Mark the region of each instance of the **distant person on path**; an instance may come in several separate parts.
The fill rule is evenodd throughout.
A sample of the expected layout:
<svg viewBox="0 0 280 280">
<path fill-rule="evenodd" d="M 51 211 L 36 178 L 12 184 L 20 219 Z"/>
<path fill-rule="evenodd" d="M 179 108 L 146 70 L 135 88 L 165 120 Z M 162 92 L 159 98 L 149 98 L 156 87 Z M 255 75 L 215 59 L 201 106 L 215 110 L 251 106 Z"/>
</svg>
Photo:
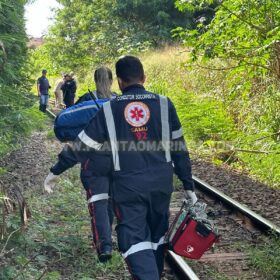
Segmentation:
<svg viewBox="0 0 280 280">
<path fill-rule="evenodd" d="M 40 103 L 39 110 L 43 112 L 46 112 L 47 104 L 48 106 L 49 94 L 49 90 L 51 87 L 47 78 L 46 79 L 47 71 L 48 70 L 42 70 L 42 75 L 37 81 L 37 87 L 38 95 L 40 98 Z"/>
<path fill-rule="evenodd" d="M 74 105 L 74 101 L 77 87 L 76 82 L 71 75 L 67 74 L 65 76 L 65 81 L 61 88 L 61 89 L 63 93 L 63 100 L 66 106 L 66 108 L 68 108 Z"/>
<path fill-rule="evenodd" d="M 64 75 L 61 79 L 57 80 L 54 92 L 55 94 L 56 101 L 55 104 L 56 106 L 61 104 L 63 100 L 62 101 L 62 96 L 63 94 L 61 88 L 64 83 Z"/>
</svg>

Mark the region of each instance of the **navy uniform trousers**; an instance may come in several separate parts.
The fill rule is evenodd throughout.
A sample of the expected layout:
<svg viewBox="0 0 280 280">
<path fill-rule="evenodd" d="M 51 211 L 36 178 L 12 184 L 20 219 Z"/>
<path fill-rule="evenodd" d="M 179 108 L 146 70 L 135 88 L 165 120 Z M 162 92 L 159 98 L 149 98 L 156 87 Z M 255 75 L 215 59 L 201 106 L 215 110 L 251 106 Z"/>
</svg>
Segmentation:
<svg viewBox="0 0 280 280">
<path fill-rule="evenodd" d="M 168 228 L 169 206 L 171 194 L 156 192 L 154 192 L 130 196 L 132 197 L 121 203 L 114 202 L 114 206 L 115 214 L 118 220 L 118 224 L 116 228 L 118 239 L 118 245 L 133 277 L 133 279 L 154 280 L 160 279 L 160 275 L 162 274 L 164 262 L 163 259 L 163 252 L 165 248 L 164 236 Z M 158 270 L 153 269 L 157 266 Z"/>
<path fill-rule="evenodd" d="M 110 177 L 98 174 L 95 174 L 90 166 L 92 161 L 88 160 L 82 165 L 81 174 L 81 180 L 84 187 L 86 191 L 89 213 L 91 218 L 91 226 L 93 238 L 93 244 L 96 248 L 98 255 L 105 253 L 112 253 L 112 233 L 113 213 L 113 209 L 111 200 L 109 196 L 110 188 Z"/>
<path fill-rule="evenodd" d="M 88 208 L 91 217 L 91 221 L 94 247 L 96 247 L 98 255 L 105 253 L 110 253 L 112 250 L 112 242 L 111 231 L 113 219 L 113 210 L 111 200 L 109 197 L 110 185 L 110 170 L 111 161 L 110 157 L 101 157 L 95 154 L 92 159 L 81 158 L 81 181 L 87 193 Z M 76 164 L 78 160 L 72 150 L 71 145 L 65 145 L 64 150 L 58 155 L 59 160 L 50 170 L 54 175 L 59 175 Z"/>
</svg>

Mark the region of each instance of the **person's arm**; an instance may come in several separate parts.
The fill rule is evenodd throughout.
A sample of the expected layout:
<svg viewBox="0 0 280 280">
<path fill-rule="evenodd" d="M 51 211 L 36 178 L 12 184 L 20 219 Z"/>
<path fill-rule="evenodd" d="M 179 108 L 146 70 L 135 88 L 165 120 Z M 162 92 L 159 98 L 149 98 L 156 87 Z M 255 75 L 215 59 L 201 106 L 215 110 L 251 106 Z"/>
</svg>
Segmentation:
<svg viewBox="0 0 280 280">
<path fill-rule="evenodd" d="M 55 175 L 59 175 L 79 162 L 83 162 L 87 159 L 90 159 L 92 154 L 100 151 L 103 145 L 107 138 L 106 121 L 105 123 L 104 113 L 102 107 L 90 122 L 86 129 L 85 129 L 80 133 L 75 141 L 71 145 L 69 144 L 65 145 L 64 150 L 58 155 L 59 161 L 49 170 Z"/>
<path fill-rule="evenodd" d="M 58 160 L 56 164 L 51 167 L 50 171 L 55 175 L 59 175 L 71 168 L 80 161 L 79 160 L 73 151 L 73 148 L 71 144 L 66 144 L 61 152 L 58 156 Z"/>
<path fill-rule="evenodd" d="M 61 174 L 68 169 L 72 167 L 76 164 L 78 163 L 78 159 L 76 157 L 75 153 L 73 153 L 73 150 L 70 144 L 66 144 L 61 152 L 58 156 L 58 160 L 57 163 L 50 168 L 50 172 L 46 178 L 44 182 L 44 187 L 45 191 L 49 193 L 53 192 L 53 188 L 54 188 L 59 175 Z"/>
<path fill-rule="evenodd" d="M 191 163 L 188 150 L 185 142 L 181 125 L 175 108 L 171 100 L 169 104 L 170 112 L 171 134 L 171 156 L 174 166 L 174 171 L 178 178 L 182 181 L 185 192 L 185 196 L 191 200 L 193 204 L 197 201 L 196 196 L 194 192 L 194 185 L 192 177 L 192 172 Z"/>
</svg>

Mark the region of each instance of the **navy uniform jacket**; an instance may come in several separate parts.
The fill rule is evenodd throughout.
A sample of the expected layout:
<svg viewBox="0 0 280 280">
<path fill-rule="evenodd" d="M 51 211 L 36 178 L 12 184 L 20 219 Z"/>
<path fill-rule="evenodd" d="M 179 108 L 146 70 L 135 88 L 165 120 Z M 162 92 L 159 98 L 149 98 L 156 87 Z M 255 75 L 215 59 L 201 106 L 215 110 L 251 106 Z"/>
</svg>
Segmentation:
<svg viewBox="0 0 280 280">
<path fill-rule="evenodd" d="M 104 169 L 107 173 L 111 168 L 116 193 L 114 190 L 114 198 L 118 201 L 125 199 L 125 196 L 131 192 L 161 191 L 166 192 L 172 192 L 173 164 L 175 172 L 183 183 L 185 190 L 193 190 L 193 184 L 191 172 L 191 165 L 188 152 L 186 147 L 180 122 L 173 104 L 167 97 L 148 92 L 140 85 L 134 85 L 125 89 L 122 95 L 109 102 L 105 103 L 98 113 L 91 121 L 87 128 L 80 133 L 73 146 L 64 151 L 64 155 L 60 154 L 60 166 L 66 166 L 72 163 L 76 160 L 81 161 L 85 158 L 90 158 L 100 175 Z M 108 159 L 110 154 L 111 161 Z"/>
<path fill-rule="evenodd" d="M 72 80 L 65 81 L 63 85 L 61 87 L 62 92 L 63 90 L 63 95 L 64 97 L 68 95 L 70 96 L 74 96 L 76 92 L 77 88 L 77 85 L 75 80 L 74 79 L 70 79 Z"/>
</svg>

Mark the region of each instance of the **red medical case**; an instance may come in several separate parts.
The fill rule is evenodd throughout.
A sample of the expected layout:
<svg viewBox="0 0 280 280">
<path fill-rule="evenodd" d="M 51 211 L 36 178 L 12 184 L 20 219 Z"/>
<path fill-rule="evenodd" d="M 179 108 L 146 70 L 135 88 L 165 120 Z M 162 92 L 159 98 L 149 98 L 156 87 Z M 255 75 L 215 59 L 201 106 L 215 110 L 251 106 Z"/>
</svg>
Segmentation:
<svg viewBox="0 0 280 280">
<path fill-rule="evenodd" d="M 170 247 L 176 254 L 192 259 L 199 259 L 206 251 L 210 249 L 215 242 L 218 241 L 218 235 L 213 232 L 214 231 L 208 228 L 203 222 L 197 221 L 192 218 L 185 212 L 181 209 L 171 226 L 169 232 L 169 243 Z"/>
</svg>

